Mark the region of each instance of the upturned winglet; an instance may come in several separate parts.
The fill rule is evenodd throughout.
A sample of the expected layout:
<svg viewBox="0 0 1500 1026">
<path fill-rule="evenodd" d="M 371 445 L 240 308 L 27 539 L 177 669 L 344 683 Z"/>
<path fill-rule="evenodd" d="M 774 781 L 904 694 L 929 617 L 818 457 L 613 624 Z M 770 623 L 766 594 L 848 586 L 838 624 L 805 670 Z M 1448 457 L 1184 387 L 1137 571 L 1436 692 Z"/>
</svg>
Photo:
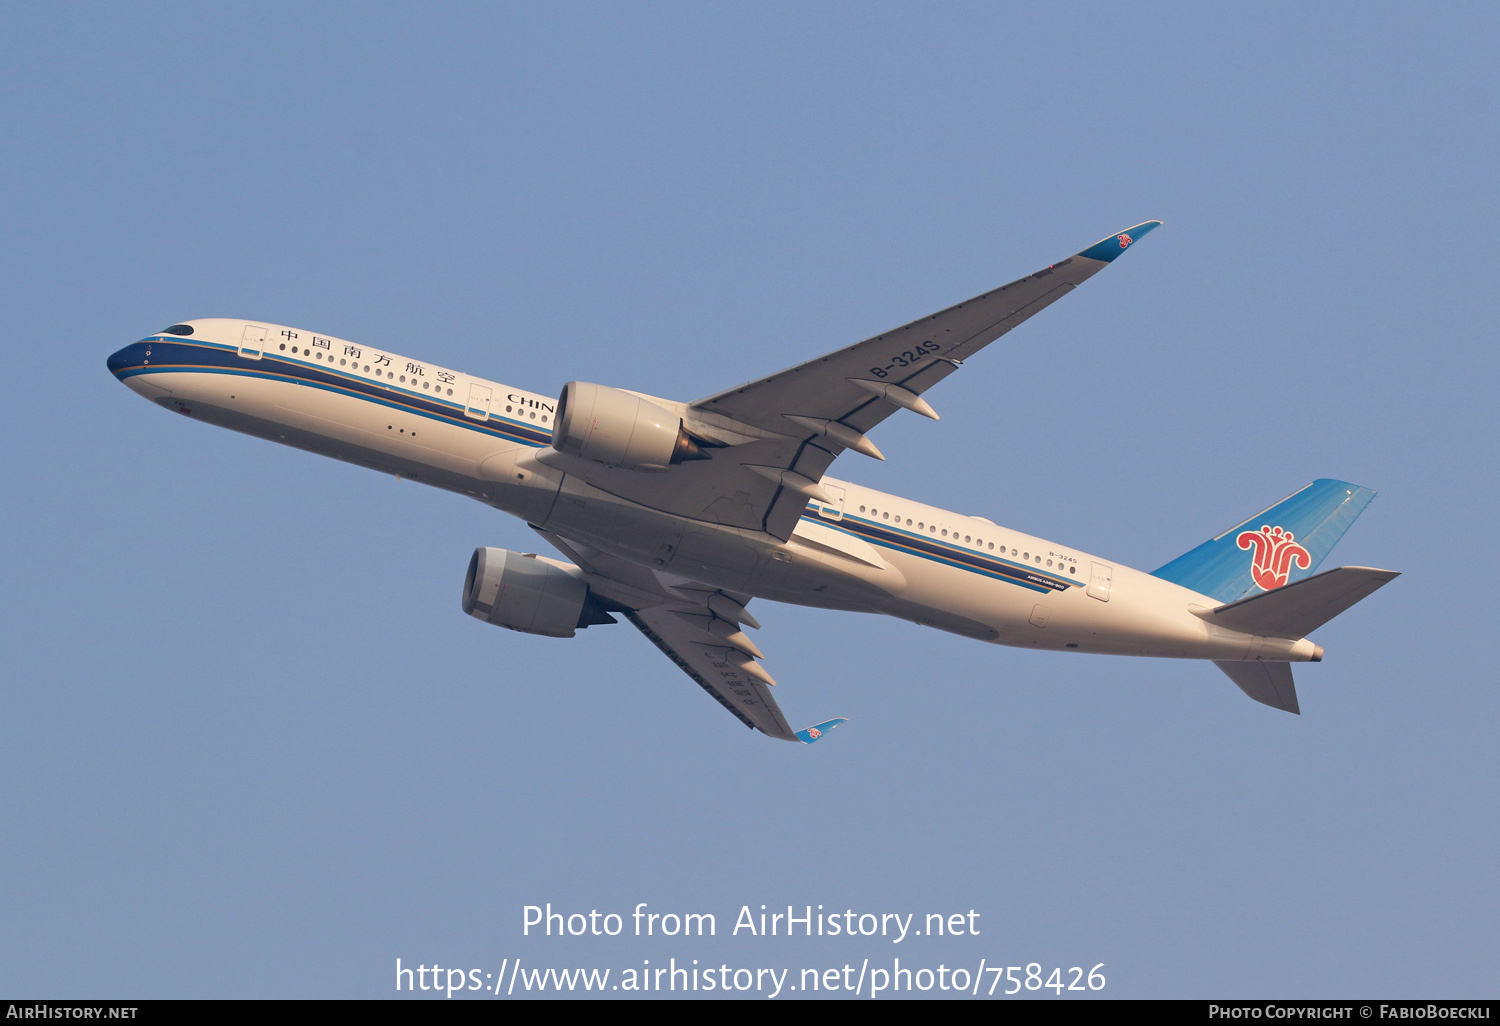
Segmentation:
<svg viewBox="0 0 1500 1026">
<path fill-rule="evenodd" d="M 831 730 L 846 722 L 848 718 L 835 718 L 798 731 L 796 735 L 803 743 L 812 744 L 824 737 Z"/>
<path fill-rule="evenodd" d="M 1160 226 L 1162 221 L 1148 221 L 1130 228 L 1104 239 L 1079 253 L 1078 256 L 1105 262 L 1111 262 L 1145 234 Z"/>
</svg>

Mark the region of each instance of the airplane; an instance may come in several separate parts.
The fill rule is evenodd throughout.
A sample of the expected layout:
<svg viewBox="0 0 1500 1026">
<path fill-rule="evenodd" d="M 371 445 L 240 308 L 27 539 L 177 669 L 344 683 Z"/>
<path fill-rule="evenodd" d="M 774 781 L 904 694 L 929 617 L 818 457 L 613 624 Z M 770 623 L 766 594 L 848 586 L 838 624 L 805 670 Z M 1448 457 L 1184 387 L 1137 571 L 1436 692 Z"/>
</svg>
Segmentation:
<svg viewBox="0 0 1500 1026">
<path fill-rule="evenodd" d="M 337 337 L 261 321 L 219 318 L 178 322 L 110 355 L 107 368 L 132 391 L 183 415 L 465 495 L 524 520 L 567 559 L 480 546 L 470 559 L 462 590 L 462 611 L 489 624 L 560 639 L 623 616 L 741 723 L 773 738 L 811 744 L 845 721 L 842 717 L 793 731 L 773 696 L 763 651 L 742 629 L 761 627 L 747 607 L 754 598 L 839 610 L 880 613 L 989 643 L 1060 651 L 1212 660 L 1250 699 L 1299 714 L 1291 662 L 1321 661 L 1324 649 L 1306 636 L 1399 574 L 1351 565 L 1318 573 L 1319 564 L 1376 493 L 1348 482 L 1321 478 L 1150 573 L 969 515 L 829 477 L 825 472 L 843 451 L 885 459 L 868 434 L 886 418 L 902 412 L 938 419 L 926 393 L 983 349 L 1102 270 L 1161 222 L 1148 220 L 1019 280 L 816 359 L 689 403 L 594 383 L 569 381 L 556 399 Z"/>
</svg>

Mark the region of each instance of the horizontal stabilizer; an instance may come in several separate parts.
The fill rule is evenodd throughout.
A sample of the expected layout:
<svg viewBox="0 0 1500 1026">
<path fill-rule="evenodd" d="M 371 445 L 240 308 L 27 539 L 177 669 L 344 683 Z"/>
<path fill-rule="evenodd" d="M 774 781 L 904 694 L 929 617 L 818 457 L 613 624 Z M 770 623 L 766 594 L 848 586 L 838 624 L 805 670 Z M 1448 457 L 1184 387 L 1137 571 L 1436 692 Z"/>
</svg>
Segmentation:
<svg viewBox="0 0 1500 1026">
<path fill-rule="evenodd" d="M 1258 636 L 1297 639 L 1304 637 L 1399 575 L 1398 571 L 1352 566 L 1338 568 L 1232 603 L 1209 610 L 1197 611 L 1197 615 L 1214 625 Z"/>
<path fill-rule="evenodd" d="M 1214 663 L 1248 696 L 1256 701 L 1269 706 L 1296 714 L 1300 714 L 1290 663 L 1253 661 L 1241 662 L 1219 661 Z"/>
<path fill-rule="evenodd" d="M 819 740 L 830 731 L 843 723 L 847 722 L 847 718 L 835 718 L 796 732 L 796 736 L 804 743 L 811 744 Z"/>
</svg>

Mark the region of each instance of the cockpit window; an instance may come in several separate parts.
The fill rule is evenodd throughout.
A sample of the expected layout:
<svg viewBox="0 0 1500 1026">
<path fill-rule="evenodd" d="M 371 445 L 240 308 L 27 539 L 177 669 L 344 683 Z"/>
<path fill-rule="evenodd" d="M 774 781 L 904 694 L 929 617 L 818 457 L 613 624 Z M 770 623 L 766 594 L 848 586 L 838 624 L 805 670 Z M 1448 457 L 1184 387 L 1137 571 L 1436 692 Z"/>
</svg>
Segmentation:
<svg viewBox="0 0 1500 1026">
<path fill-rule="evenodd" d="M 174 324 L 164 329 L 162 332 L 182 336 L 190 336 L 195 332 L 191 325 L 183 324 Z"/>
</svg>

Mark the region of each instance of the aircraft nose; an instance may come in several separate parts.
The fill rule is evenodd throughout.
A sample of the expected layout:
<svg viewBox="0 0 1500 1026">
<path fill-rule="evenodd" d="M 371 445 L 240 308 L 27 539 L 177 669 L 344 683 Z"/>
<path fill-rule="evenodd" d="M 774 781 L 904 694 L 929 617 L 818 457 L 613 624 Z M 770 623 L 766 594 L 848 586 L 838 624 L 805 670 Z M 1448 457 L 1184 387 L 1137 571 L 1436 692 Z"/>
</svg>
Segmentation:
<svg viewBox="0 0 1500 1026">
<path fill-rule="evenodd" d="M 107 361 L 107 366 L 111 373 L 123 380 L 124 372 L 131 368 L 141 366 L 147 358 L 148 344 L 137 342 L 127 346 L 110 355 Z"/>
</svg>

